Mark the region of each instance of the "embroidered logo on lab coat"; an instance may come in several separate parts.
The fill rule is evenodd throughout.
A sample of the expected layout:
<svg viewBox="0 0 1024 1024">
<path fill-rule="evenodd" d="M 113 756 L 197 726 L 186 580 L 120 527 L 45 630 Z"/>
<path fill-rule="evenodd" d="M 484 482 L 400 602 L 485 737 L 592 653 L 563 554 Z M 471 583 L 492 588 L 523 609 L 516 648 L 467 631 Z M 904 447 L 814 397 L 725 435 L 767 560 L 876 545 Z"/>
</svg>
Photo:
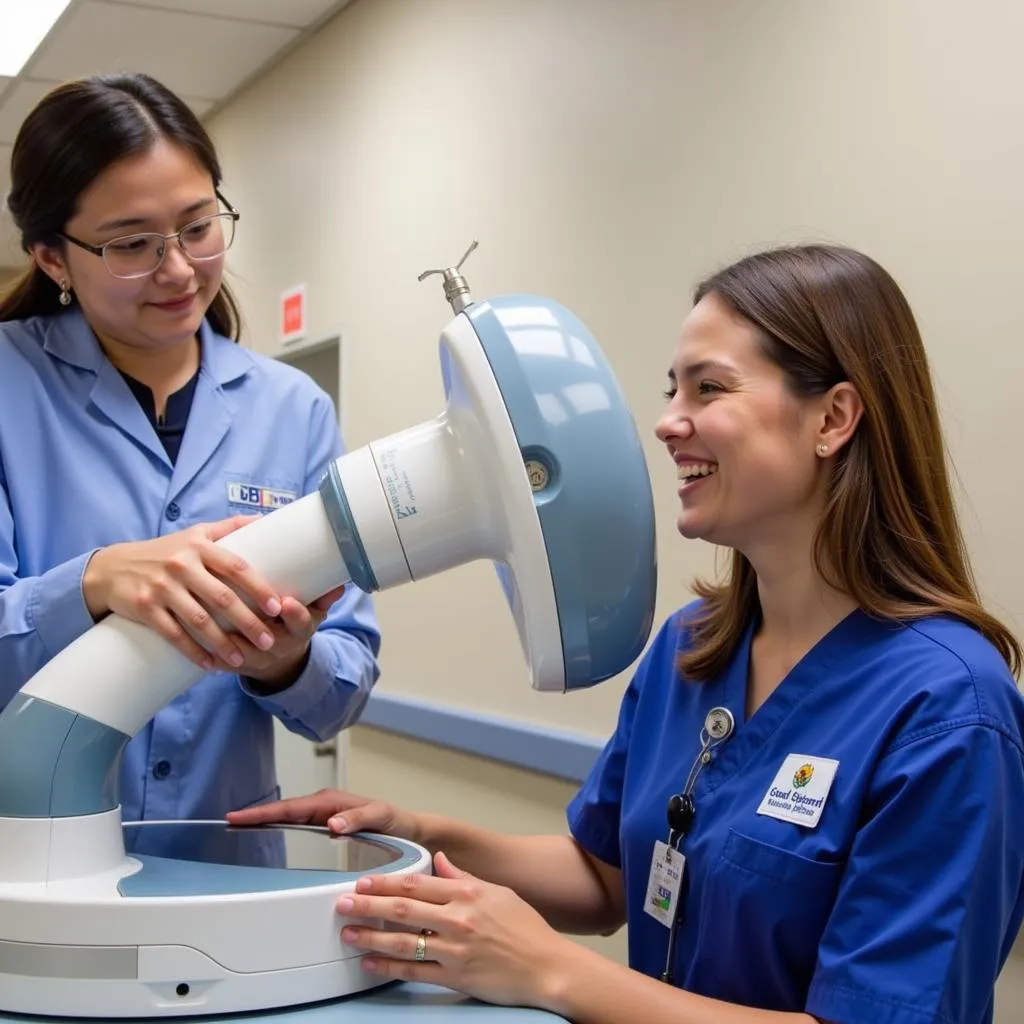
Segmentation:
<svg viewBox="0 0 1024 1024">
<path fill-rule="evenodd" d="M 240 505 L 253 510 L 262 512 L 276 509 L 292 502 L 297 498 L 296 492 L 272 489 L 267 487 L 232 481 L 227 483 L 228 499 L 229 504 Z"/>
<path fill-rule="evenodd" d="M 840 762 L 832 759 L 796 754 L 791 754 L 786 757 L 775 778 L 761 802 L 757 813 L 811 828 L 818 824 Z"/>
</svg>

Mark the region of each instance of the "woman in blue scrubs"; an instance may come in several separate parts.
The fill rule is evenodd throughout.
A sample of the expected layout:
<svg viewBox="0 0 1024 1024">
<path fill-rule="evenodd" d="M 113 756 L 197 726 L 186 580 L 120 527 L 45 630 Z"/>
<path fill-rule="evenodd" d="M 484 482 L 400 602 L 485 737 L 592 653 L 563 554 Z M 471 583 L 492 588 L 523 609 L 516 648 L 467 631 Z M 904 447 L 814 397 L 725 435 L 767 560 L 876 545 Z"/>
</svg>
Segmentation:
<svg viewBox="0 0 1024 1024">
<path fill-rule="evenodd" d="M 309 607 L 277 592 L 251 568 L 213 543 L 251 519 L 312 491 L 342 448 L 333 402 L 307 375 L 237 345 L 240 317 L 222 274 L 239 215 L 220 190 L 221 171 L 211 139 L 185 103 L 147 76 L 123 76 L 74 81 L 45 96 L 23 123 L 13 149 L 8 206 L 32 263 L 0 301 L 0 708 L 46 662 L 103 617 L 113 612 L 149 625 L 209 674 L 166 708 L 126 748 L 121 791 L 124 819 L 222 818 L 228 809 L 278 797 L 273 741 L 273 718 L 309 739 L 325 740 L 357 719 L 378 673 L 379 631 L 369 598 L 354 588 L 327 595 Z M 248 850 L 257 862 L 280 857 L 275 843 Z M 168 848 L 156 841 L 135 847 L 162 854 Z M 211 609 L 233 628 L 220 629 Z"/>
<path fill-rule="evenodd" d="M 581 1024 L 824 1021 L 846 1024 L 978 1024 L 992 1020 L 994 983 L 1021 925 L 1024 902 L 1024 704 L 1013 679 L 1022 666 L 1019 642 L 978 602 L 957 521 L 924 347 L 905 297 L 884 269 L 854 250 L 809 246 L 761 252 L 721 271 L 699 287 L 670 366 L 667 405 L 656 432 L 678 469 L 680 534 L 733 550 L 726 580 L 696 585 L 698 599 L 670 617 L 649 647 L 624 695 L 617 729 L 568 810 L 568 837 L 503 836 L 434 815 L 406 812 L 344 793 L 320 794 L 232 816 L 238 822 L 281 819 L 326 822 L 339 831 L 380 830 L 411 838 L 434 850 L 437 877 L 365 880 L 337 909 L 357 921 L 342 933 L 379 975 L 439 982 L 491 1001 L 543 1007 Z M 559 934 L 610 931 L 628 924 L 629 968 L 612 963 Z M 379 931 L 374 918 L 412 931 Z"/>
</svg>

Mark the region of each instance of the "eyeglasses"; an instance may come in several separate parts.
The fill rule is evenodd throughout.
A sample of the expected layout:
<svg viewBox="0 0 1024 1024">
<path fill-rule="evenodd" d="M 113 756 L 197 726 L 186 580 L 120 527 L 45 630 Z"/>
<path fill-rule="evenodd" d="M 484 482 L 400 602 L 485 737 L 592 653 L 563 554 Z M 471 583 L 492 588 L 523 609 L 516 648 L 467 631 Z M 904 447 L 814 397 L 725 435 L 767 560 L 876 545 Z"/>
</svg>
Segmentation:
<svg viewBox="0 0 1024 1024">
<path fill-rule="evenodd" d="M 111 275 L 120 279 L 135 279 L 151 275 L 160 267 L 166 254 L 168 241 L 175 240 L 189 261 L 198 262 L 212 260 L 224 254 L 233 242 L 236 222 L 240 219 L 240 213 L 215 189 L 216 197 L 227 207 L 229 211 L 206 216 L 186 225 L 178 231 L 167 235 L 150 232 L 136 233 L 115 238 L 99 246 L 89 244 L 64 233 L 60 233 L 60 237 L 93 254 L 101 257 Z"/>
</svg>

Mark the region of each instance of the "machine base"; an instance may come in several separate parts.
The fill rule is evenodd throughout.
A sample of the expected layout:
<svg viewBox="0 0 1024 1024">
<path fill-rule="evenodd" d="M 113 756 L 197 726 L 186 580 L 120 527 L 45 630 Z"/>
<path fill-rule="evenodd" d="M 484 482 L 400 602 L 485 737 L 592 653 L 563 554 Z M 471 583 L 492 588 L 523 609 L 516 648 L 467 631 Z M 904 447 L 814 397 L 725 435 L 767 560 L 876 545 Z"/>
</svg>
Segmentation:
<svg viewBox="0 0 1024 1024">
<path fill-rule="evenodd" d="M 423 848 L 385 836 L 332 837 L 326 830 L 298 825 L 235 829 L 222 822 L 146 822 L 127 825 L 123 868 L 57 883 L 0 884 L 0 1012 L 62 1018 L 121 1019 L 241 1013 L 316 1003 L 380 986 L 383 982 L 360 968 L 361 953 L 343 944 L 339 934 L 347 921 L 334 910 L 338 896 L 354 891 L 356 880 L 368 874 L 431 873 L 431 857 Z M 334 863 L 338 868 L 280 866 L 304 861 L 310 864 Z M 317 846 L 316 855 L 303 857 L 302 844 Z"/>
</svg>

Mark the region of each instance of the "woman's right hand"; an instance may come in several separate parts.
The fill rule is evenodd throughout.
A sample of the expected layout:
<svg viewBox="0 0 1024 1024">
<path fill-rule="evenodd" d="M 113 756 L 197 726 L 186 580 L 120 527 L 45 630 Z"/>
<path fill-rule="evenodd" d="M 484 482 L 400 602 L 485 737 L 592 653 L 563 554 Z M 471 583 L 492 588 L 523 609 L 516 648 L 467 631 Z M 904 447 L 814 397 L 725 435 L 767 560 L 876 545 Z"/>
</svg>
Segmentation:
<svg viewBox="0 0 1024 1024">
<path fill-rule="evenodd" d="M 413 842 L 420 842 L 421 829 L 416 815 L 396 808 L 380 800 L 374 800 L 336 789 L 323 789 L 313 794 L 271 802 L 227 813 L 228 824 L 242 826 L 265 824 L 303 824 L 326 826 L 336 834 L 371 832 L 403 838 Z"/>
<path fill-rule="evenodd" d="M 245 594 L 271 618 L 281 613 L 280 597 L 242 557 L 216 544 L 218 540 L 253 521 L 251 516 L 239 516 L 217 522 L 199 525 L 156 539 L 115 544 L 99 550 L 89 560 L 83 578 L 83 592 L 88 610 L 96 621 L 111 612 L 153 628 L 185 656 L 208 671 L 218 667 L 218 659 L 229 672 L 242 664 L 243 654 L 216 620 L 215 616 L 263 650 L 273 645 L 273 637 L 263 621 L 238 595 Z"/>
</svg>

